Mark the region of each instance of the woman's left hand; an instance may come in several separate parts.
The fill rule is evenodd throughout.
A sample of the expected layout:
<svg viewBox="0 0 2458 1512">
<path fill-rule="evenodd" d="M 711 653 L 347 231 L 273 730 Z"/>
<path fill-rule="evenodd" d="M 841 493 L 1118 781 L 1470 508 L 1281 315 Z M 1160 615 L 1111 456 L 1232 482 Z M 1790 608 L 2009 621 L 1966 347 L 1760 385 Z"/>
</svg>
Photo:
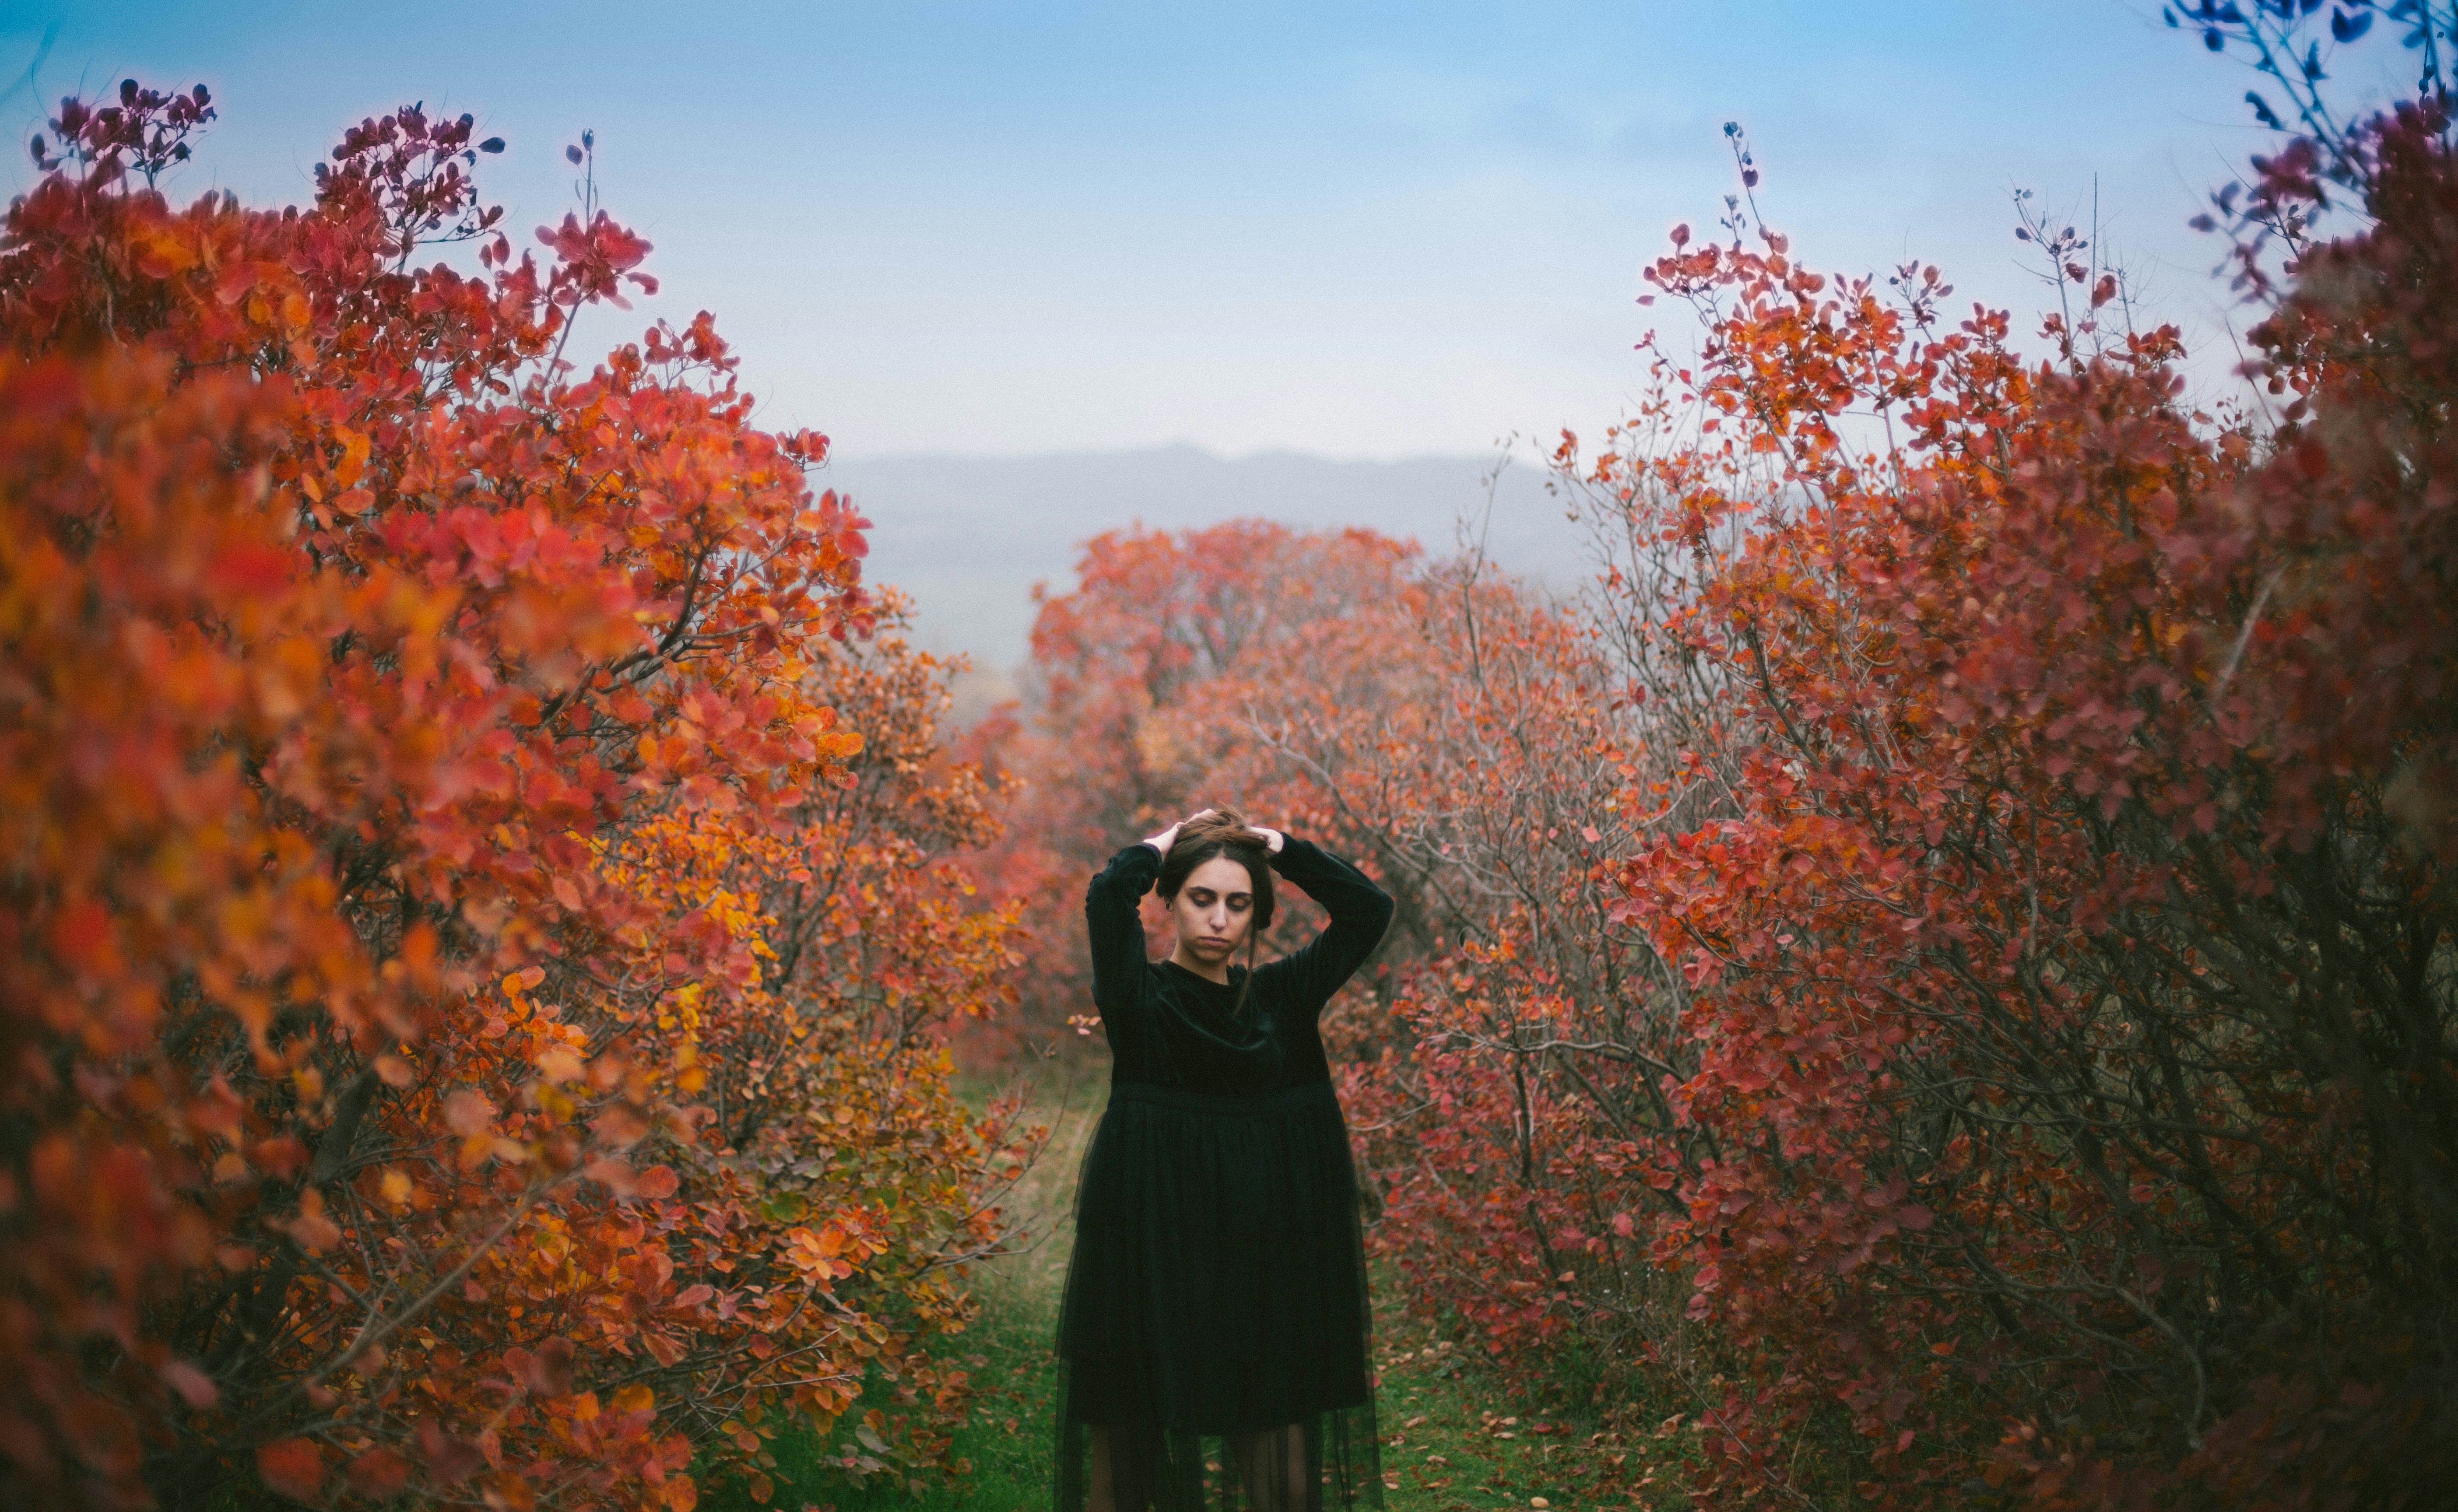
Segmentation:
<svg viewBox="0 0 2458 1512">
<path fill-rule="evenodd" d="M 1245 828 L 1264 839 L 1268 853 L 1279 854 L 1282 848 L 1285 839 L 1282 832 L 1263 826 L 1249 823 Z"/>
<path fill-rule="evenodd" d="M 1145 838 L 1142 843 L 1154 847 L 1165 861 L 1168 854 L 1184 826 L 1213 815 L 1217 810 L 1208 807 L 1155 835 Z"/>
</svg>

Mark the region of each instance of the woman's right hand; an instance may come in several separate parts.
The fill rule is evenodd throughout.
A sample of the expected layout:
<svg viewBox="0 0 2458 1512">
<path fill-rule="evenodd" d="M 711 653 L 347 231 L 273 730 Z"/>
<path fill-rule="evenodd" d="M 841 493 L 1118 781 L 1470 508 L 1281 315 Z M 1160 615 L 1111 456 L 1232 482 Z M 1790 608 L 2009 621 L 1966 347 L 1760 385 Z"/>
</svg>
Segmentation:
<svg viewBox="0 0 2458 1512">
<path fill-rule="evenodd" d="M 1215 809 L 1208 807 L 1172 825 L 1158 834 L 1146 838 L 1143 843 L 1153 845 L 1164 861 L 1182 826 L 1216 813 Z"/>
</svg>

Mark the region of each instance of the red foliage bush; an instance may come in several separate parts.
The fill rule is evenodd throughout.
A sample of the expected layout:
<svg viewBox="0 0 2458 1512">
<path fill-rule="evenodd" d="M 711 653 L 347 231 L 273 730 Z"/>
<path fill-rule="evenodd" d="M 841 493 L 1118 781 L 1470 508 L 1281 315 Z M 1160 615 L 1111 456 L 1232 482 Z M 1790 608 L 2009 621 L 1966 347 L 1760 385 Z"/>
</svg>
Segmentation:
<svg viewBox="0 0 2458 1512">
<path fill-rule="evenodd" d="M 152 186 L 212 108 L 130 85 L 99 111 L 70 100 L 35 153 L 47 176 L 10 209 L 0 258 L 0 1050 L 10 1069 L 0 1147 L 0 1484 L 12 1506 L 215 1503 L 258 1482 L 295 1500 L 692 1506 L 694 1454 L 767 1492 L 765 1440 L 787 1414 L 829 1429 L 877 1377 L 893 1395 L 855 1428 L 854 1470 L 944 1464 L 965 1381 L 928 1353 L 969 1312 L 953 1277 L 997 1232 L 988 1194 L 1007 1134 L 954 1103 L 931 1025 L 993 1004 L 1009 920 L 978 910 L 946 856 L 992 833 L 978 777 L 916 752 L 943 695 L 941 670 L 887 634 L 858 580 L 866 521 L 803 481 L 825 438 L 759 432 L 709 318 L 618 347 L 586 373 L 564 359 L 579 314 L 636 284 L 648 245 L 600 214 L 539 233 L 552 259 L 518 256 L 473 195 L 471 127 L 405 110 L 350 131 L 307 209 L 252 210 L 219 193 L 177 210 Z M 478 274 L 416 263 L 423 246 L 475 240 Z"/>
<path fill-rule="evenodd" d="M 2441 339 L 2454 166 L 2432 127 L 2411 119 L 2386 133 L 2372 231 L 2302 257 L 2281 314 L 2259 331 L 2282 387 L 2313 395 L 2268 436 L 2179 412 L 2166 331 L 2070 367 L 2020 368 L 1989 319 L 1938 331 L 1919 292 L 1898 310 L 1766 254 L 1709 248 L 1659 261 L 1655 280 L 1706 312 L 1713 335 L 1695 395 L 1733 431 L 1713 462 L 1764 455 L 1777 469 L 1754 494 L 1707 485 L 1694 454 L 1617 453 L 1591 474 L 1633 517 L 1704 556 L 1732 542 L 1678 630 L 1730 693 L 1734 736 L 1714 753 L 1719 818 L 1656 840 L 1622 869 L 1623 911 L 1681 974 L 1690 1067 L 1666 1084 L 1680 1132 L 1656 1166 L 1683 1205 L 1656 1229 L 1656 1260 L 1694 1278 L 1693 1309 L 1750 1361 L 1709 1418 L 1714 1489 L 1734 1495 L 1795 1475 L 1793 1442 L 1825 1421 L 1869 1446 L 1867 1495 L 1900 1504 L 2005 1491 L 2041 1502 L 2292 1504 L 2309 1494 L 2400 1505 L 2449 1473 L 2448 1253 L 2451 994 L 2448 815 L 2419 797 L 2449 749 L 2447 492 Z M 1894 422 L 1891 451 L 1844 440 L 1868 416 Z"/>
</svg>

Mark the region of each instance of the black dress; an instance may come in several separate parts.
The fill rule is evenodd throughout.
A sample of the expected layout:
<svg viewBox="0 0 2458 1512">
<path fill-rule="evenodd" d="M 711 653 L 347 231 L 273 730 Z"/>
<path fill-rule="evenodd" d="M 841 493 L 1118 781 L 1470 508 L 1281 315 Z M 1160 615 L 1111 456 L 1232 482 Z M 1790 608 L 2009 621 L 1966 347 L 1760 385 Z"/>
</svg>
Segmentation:
<svg viewBox="0 0 2458 1512">
<path fill-rule="evenodd" d="M 1083 1162 L 1074 1212 L 1076 1232 L 1058 1324 L 1059 1410 L 1052 1512 L 1084 1512 L 1096 1475 L 1093 1426 L 1101 1425 L 1115 1512 L 1182 1512 L 1246 1505 L 1269 1512 L 1383 1504 L 1369 1362 L 1369 1317 L 1357 1175 L 1316 1022 L 1323 1007 L 1378 943 L 1393 911 L 1390 898 L 1359 871 L 1306 841 L 1287 836 L 1272 866 L 1328 910 L 1331 922 L 1312 943 L 1259 968 L 1241 1019 L 1237 1008 L 1246 968 L 1233 965 L 1225 986 L 1172 963 L 1149 963 L 1136 903 L 1158 877 L 1159 853 L 1141 842 L 1119 852 L 1090 883 L 1086 906 L 1097 1005 L 1114 1060 L 1110 1099 Z"/>
</svg>

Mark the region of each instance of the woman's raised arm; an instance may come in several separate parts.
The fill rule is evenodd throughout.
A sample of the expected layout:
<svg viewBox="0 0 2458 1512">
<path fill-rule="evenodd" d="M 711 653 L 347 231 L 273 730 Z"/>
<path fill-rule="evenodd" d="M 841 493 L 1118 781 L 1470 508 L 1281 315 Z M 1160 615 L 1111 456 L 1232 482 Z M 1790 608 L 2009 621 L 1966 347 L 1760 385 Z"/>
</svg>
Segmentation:
<svg viewBox="0 0 2458 1512">
<path fill-rule="evenodd" d="M 1105 1017 L 1133 1005 L 1149 962 L 1137 902 L 1158 878 L 1162 853 L 1149 840 L 1131 845 L 1116 853 L 1088 885 L 1085 906 L 1087 929 L 1092 950 L 1094 1004 Z"/>
<path fill-rule="evenodd" d="M 1267 981 L 1304 1011 L 1318 1012 L 1369 956 L 1385 932 L 1396 906 L 1389 895 L 1352 865 L 1301 839 L 1283 834 L 1281 846 L 1270 858 L 1274 870 L 1323 906 L 1331 919 L 1325 929 L 1304 947 L 1258 970 L 1258 985 Z"/>
</svg>

